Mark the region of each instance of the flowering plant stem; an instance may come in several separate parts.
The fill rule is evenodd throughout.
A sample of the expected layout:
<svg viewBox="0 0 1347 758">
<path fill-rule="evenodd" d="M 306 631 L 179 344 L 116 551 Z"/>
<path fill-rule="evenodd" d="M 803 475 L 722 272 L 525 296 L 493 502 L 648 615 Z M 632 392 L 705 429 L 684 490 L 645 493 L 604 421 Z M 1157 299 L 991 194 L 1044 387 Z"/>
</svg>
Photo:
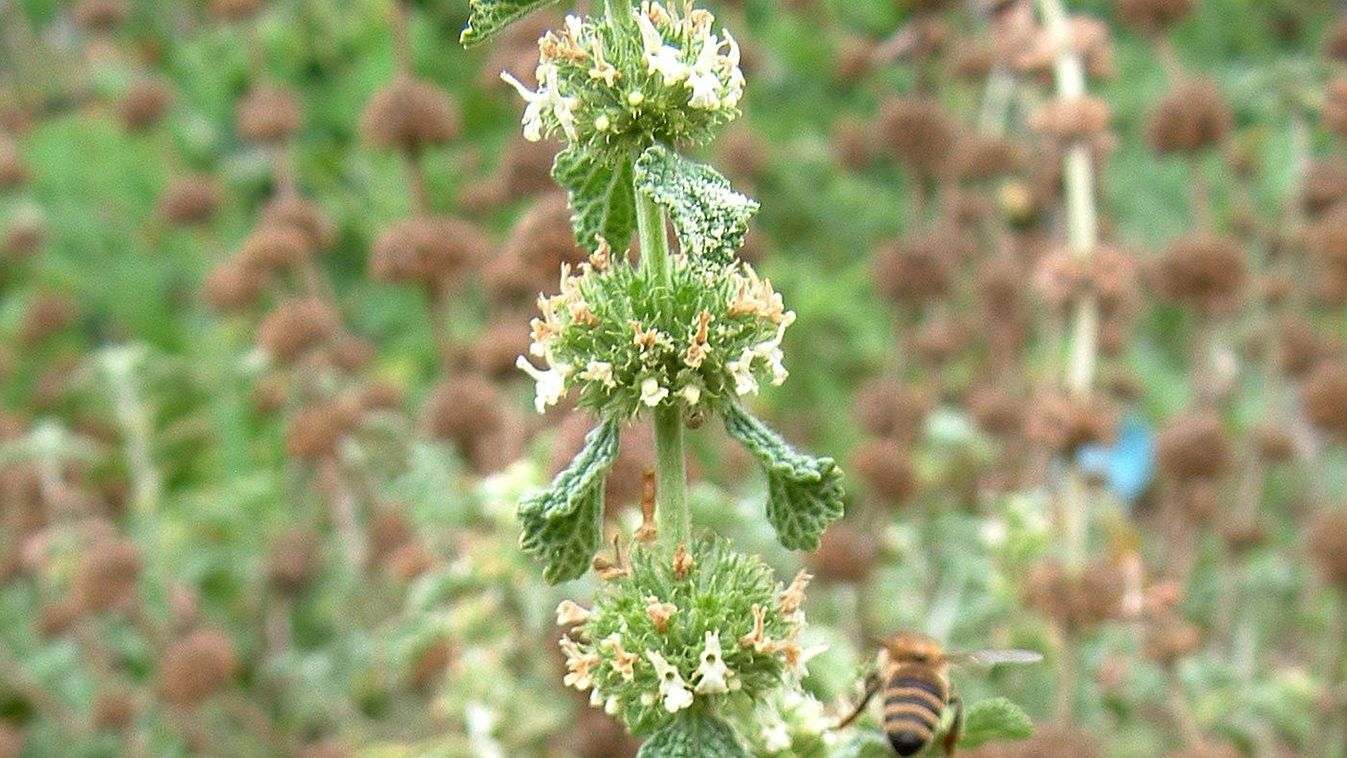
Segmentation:
<svg viewBox="0 0 1347 758">
<path fill-rule="evenodd" d="M 1095 180 L 1091 144 L 1087 141 L 1079 141 L 1069 146 L 1065 155 L 1063 176 L 1068 244 L 1072 255 L 1080 262 L 1089 262 L 1098 244 L 1098 225 L 1094 194 Z M 1074 303 L 1067 349 L 1066 388 L 1073 398 L 1087 402 L 1091 396 L 1098 358 L 1099 305 L 1095 294 L 1087 291 Z M 1073 48 L 1071 27 L 1062 0 L 1038 0 L 1041 16 L 1058 52 L 1055 64 L 1055 75 L 1059 97 L 1069 101 L 1086 96 L 1085 68 Z M 1071 462 L 1062 496 L 1063 534 L 1065 541 L 1065 562 L 1068 570 L 1075 572 L 1084 566 L 1088 536 L 1088 488 L 1076 466 Z"/>
<path fill-rule="evenodd" d="M 656 461 L 656 520 L 660 542 L 672 552 L 690 539 L 690 516 L 687 504 L 682 412 L 677 405 L 661 405 L 653 410 L 653 418 Z M 672 265 L 665 226 L 664 212 L 650 196 L 637 187 L 635 194 L 642 266 L 667 288 Z"/>
</svg>

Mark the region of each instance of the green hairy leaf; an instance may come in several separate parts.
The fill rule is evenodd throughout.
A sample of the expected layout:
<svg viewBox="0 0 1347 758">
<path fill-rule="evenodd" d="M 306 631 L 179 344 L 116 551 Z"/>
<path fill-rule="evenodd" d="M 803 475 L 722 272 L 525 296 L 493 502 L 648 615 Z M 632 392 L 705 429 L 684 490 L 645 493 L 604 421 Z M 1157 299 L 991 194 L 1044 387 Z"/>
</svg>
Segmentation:
<svg viewBox="0 0 1347 758">
<path fill-rule="evenodd" d="M 637 758 L 748 758 L 749 754 L 741 745 L 732 728 L 723 721 L 707 714 L 691 712 L 685 714 L 654 734 L 640 748 Z"/>
<path fill-rule="evenodd" d="M 584 574 L 602 543 L 603 492 L 605 476 L 618 451 L 619 433 L 618 420 L 605 420 L 587 435 L 584 446 L 567 467 L 555 477 L 547 489 L 523 499 L 518 509 L 522 532 L 520 542 L 522 550 L 544 563 L 543 579 L 552 584 L 576 578 Z"/>
<path fill-rule="evenodd" d="M 1016 704 L 1005 698 L 994 698 L 981 701 L 970 707 L 966 713 L 964 729 L 959 741 L 960 748 L 973 749 L 992 741 L 1011 741 L 1027 739 L 1034 732 L 1031 720 Z"/>
<path fill-rule="evenodd" d="M 488 40 L 527 14 L 556 2 L 558 0 L 469 0 L 470 14 L 467 26 L 460 35 L 460 43 L 465 47 L 474 47 Z"/>
<path fill-rule="evenodd" d="M 841 518 L 844 512 L 841 472 L 832 458 L 814 457 L 798 452 L 777 434 L 738 405 L 731 405 L 725 412 L 725 426 L 730 435 L 742 443 L 761 463 L 768 477 L 769 491 L 766 516 L 777 532 L 778 540 L 787 549 L 811 551 L 817 549 L 822 534 L 829 524 Z"/>
<path fill-rule="evenodd" d="M 552 171 L 553 178 L 567 190 L 570 204 L 573 211 L 572 223 L 578 242 L 586 249 L 592 251 L 598 248 L 597 237 L 603 237 L 618 253 L 626 249 L 636 229 L 635 195 L 632 179 L 632 169 L 629 160 L 618 159 L 613 163 L 589 154 L 583 149 L 572 146 L 557 154 Z"/>
<path fill-rule="evenodd" d="M 635 177 L 639 187 L 667 211 L 677 234 L 682 251 L 691 257 L 725 263 L 732 261 L 735 251 L 742 246 L 750 218 L 759 210 L 759 203 L 733 190 L 728 180 L 709 166 L 691 161 L 661 145 L 654 145 L 645 151 L 636 163 Z"/>
</svg>

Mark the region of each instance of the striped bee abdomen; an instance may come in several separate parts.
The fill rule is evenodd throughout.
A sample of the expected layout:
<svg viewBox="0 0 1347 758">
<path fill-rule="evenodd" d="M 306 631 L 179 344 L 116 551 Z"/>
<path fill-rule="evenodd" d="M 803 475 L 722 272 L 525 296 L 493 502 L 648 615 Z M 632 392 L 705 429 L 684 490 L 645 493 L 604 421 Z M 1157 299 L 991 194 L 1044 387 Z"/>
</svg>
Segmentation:
<svg viewBox="0 0 1347 758">
<path fill-rule="evenodd" d="M 947 686 L 944 680 L 927 667 L 901 666 L 889 679 L 884 690 L 883 726 L 891 744 L 899 756 L 912 756 L 920 752 L 933 740 L 947 702 Z"/>
</svg>

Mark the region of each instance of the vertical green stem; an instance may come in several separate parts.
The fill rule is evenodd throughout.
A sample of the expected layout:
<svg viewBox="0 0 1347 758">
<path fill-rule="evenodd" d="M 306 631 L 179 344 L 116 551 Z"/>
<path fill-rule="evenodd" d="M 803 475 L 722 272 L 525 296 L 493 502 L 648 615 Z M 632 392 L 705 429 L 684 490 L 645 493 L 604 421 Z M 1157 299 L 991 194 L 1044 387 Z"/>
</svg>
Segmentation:
<svg viewBox="0 0 1347 758">
<path fill-rule="evenodd" d="M 674 404 L 662 404 L 654 409 L 654 429 L 656 460 L 656 522 L 660 543 L 671 551 L 689 540 L 691 528 L 687 497 L 682 411 Z M 638 232 L 641 248 L 641 266 L 661 287 L 657 296 L 667 297 L 672 265 L 662 209 L 638 187 L 636 193 Z"/>
</svg>

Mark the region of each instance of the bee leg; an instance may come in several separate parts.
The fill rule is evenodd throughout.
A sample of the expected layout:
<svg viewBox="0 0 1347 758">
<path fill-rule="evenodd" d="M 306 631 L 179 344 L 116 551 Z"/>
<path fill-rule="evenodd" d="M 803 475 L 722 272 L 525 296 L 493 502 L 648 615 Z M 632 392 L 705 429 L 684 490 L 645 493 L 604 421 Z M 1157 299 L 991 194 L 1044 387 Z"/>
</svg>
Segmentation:
<svg viewBox="0 0 1347 758">
<path fill-rule="evenodd" d="M 950 727 L 943 738 L 943 751 L 945 756 L 954 756 L 957 744 L 962 734 L 964 726 L 964 710 L 961 698 L 955 692 L 951 692 L 948 701 L 948 706 L 953 712 L 954 716 Z"/>
<path fill-rule="evenodd" d="M 862 698 L 851 713 L 847 717 L 836 724 L 832 729 L 842 729 L 849 725 L 857 719 L 864 710 L 870 701 L 879 689 L 881 683 L 879 675 L 873 672 L 867 675 L 865 682 L 865 692 Z"/>
</svg>

